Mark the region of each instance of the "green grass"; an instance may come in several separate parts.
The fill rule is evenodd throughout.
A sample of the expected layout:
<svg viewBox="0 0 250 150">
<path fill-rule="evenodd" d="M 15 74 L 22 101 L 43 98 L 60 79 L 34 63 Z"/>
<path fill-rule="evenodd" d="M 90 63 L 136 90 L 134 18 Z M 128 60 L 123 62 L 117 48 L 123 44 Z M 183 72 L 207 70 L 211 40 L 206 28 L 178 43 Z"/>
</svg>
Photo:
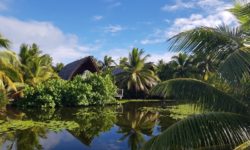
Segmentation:
<svg viewBox="0 0 250 150">
<path fill-rule="evenodd" d="M 122 104 L 126 103 L 135 102 L 159 102 L 163 100 L 155 99 L 121 99 L 123 100 L 118 100 L 118 103 Z"/>
<path fill-rule="evenodd" d="M 155 112 L 163 112 L 161 113 L 168 112 L 170 114 L 170 118 L 171 117 L 178 120 L 181 119 L 185 118 L 191 115 L 204 113 L 206 111 L 204 111 L 200 108 L 194 105 L 190 104 L 178 104 L 180 105 L 170 106 L 165 107 L 167 108 L 151 107 L 145 107 L 141 108 L 141 110 Z"/>
<path fill-rule="evenodd" d="M 171 117 L 175 119 L 182 119 L 187 117 L 188 116 L 196 114 L 200 114 L 204 112 L 201 108 L 197 107 L 194 106 L 196 105 L 188 104 L 180 104 L 182 105 L 173 106 L 169 108 L 170 114 Z"/>
</svg>

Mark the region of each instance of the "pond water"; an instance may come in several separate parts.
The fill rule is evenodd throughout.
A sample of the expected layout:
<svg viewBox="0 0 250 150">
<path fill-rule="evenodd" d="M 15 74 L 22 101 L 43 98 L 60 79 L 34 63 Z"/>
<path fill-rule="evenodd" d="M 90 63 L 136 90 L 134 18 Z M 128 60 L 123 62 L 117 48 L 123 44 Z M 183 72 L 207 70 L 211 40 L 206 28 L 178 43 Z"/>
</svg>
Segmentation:
<svg viewBox="0 0 250 150">
<path fill-rule="evenodd" d="M 139 103 L 134 102 L 116 106 L 78 108 L 73 108 L 53 109 L 40 111 L 33 109 L 20 110 L 9 108 L 7 116 L 1 116 L 0 125 L 0 147 L 4 150 L 31 150 L 35 149 L 56 150 L 122 150 L 138 149 L 142 146 L 144 142 L 157 135 L 177 121 L 170 117 L 169 112 L 146 111 L 143 107 L 164 107 L 171 104 L 157 102 Z"/>
</svg>

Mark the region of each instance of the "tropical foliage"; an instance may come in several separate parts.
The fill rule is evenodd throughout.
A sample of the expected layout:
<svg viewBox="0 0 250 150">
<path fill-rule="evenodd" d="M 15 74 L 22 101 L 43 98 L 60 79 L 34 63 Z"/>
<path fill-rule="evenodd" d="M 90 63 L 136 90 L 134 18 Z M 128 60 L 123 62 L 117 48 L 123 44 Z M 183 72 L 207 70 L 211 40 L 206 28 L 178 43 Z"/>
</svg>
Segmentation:
<svg viewBox="0 0 250 150">
<path fill-rule="evenodd" d="M 0 34 L 0 47 L 7 48 L 7 50 L 10 46 L 10 41 L 9 40 L 5 38 Z"/>
<path fill-rule="evenodd" d="M 169 40 L 171 44 L 170 50 L 177 52 L 182 51 L 189 53 L 191 52 L 195 54 L 203 54 L 204 58 L 210 56 L 212 61 L 220 62 L 219 66 L 217 71 L 226 79 L 231 82 L 239 81 L 243 76 L 245 74 L 249 72 L 250 60 L 250 51 L 249 47 L 246 47 L 244 43 L 247 35 L 245 33 L 240 27 L 234 28 L 223 25 L 216 28 L 204 27 L 199 27 L 192 30 L 187 31 L 180 33 L 173 37 Z M 235 66 L 235 62 L 237 62 L 238 66 Z"/>
<path fill-rule="evenodd" d="M 95 74 L 88 73 L 83 76 L 77 76 L 71 81 L 65 81 L 61 79 L 54 79 L 46 81 L 47 82 L 40 83 L 33 87 L 30 86 L 25 88 L 24 92 L 24 96 L 21 100 L 17 101 L 17 105 L 25 107 L 49 107 L 72 106 L 78 106 L 99 105 L 103 105 L 109 103 L 115 103 L 114 97 L 116 93 L 116 87 L 111 80 L 110 76 L 103 76 Z"/>
<path fill-rule="evenodd" d="M 116 81 L 118 85 L 122 88 L 126 89 L 126 90 L 135 92 L 136 97 L 138 93 L 143 93 L 148 94 L 150 89 L 155 85 L 157 84 L 158 80 L 158 78 L 155 73 L 153 64 L 151 63 L 146 62 L 149 56 L 150 55 L 143 55 L 145 51 L 134 48 L 130 54 L 129 52 L 128 63 L 123 64 L 121 64 L 125 66 L 122 69 L 123 71 L 116 75 Z"/>
<path fill-rule="evenodd" d="M 31 85 L 36 85 L 36 84 L 47 80 L 51 78 L 56 78 L 57 76 L 54 71 L 52 67 L 52 59 L 48 54 L 42 55 L 41 52 L 36 44 L 33 44 L 30 46 L 23 44 L 20 49 L 20 55 L 19 53 L 21 63 L 23 64 L 22 69 L 24 73 L 24 78 L 25 82 Z"/>
<path fill-rule="evenodd" d="M 144 147 L 144 149 L 227 149 L 239 149 L 244 147 L 247 148 L 250 137 L 249 128 L 249 124 L 250 118 L 245 115 L 249 113 L 246 105 L 228 94 L 204 82 L 188 78 L 184 79 L 173 79 L 161 83 L 152 89 L 152 94 L 164 97 L 173 97 L 179 100 L 187 100 L 206 110 L 215 111 L 217 112 L 204 113 L 197 115 L 193 115 L 174 124 L 163 132 L 162 134 L 151 139 Z M 247 44 L 247 41 L 249 37 L 248 32 L 244 26 L 245 21 L 242 26 L 243 27 L 232 28 L 225 25 L 215 28 L 205 27 L 200 27 L 180 33 L 170 39 L 171 46 L 170 49 L 177 52 L 180 51 L 197 55 L 202 55 L 206 58 L 210 58 L 207 64 L 211 63 L 218 64 L 218 68 L 214 70 L 220 77 L 230 84 L 241 85 L 240 81 L 249 76 L 250 49 Z M 239 20 L 242 21 L 243 14 L 239 14 L 241 10 L 246 9 L 250 5 L 246 5 L 242 6 L 237 6 L 233 10 Z"/>
</svg>

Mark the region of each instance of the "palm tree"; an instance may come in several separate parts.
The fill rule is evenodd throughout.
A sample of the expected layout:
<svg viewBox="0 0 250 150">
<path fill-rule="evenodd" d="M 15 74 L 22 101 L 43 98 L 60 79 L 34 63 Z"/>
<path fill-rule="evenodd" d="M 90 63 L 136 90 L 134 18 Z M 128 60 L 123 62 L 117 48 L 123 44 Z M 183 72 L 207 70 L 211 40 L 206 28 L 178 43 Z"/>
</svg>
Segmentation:
<svg viewBox="0 0 250 150">
<path fill-rule="evenodd" d="M 209 77 L 212 73 L 216 72 L 216 71 L 218 67 L 217 67 L 218 62 L 215 62 L 213 59 L 212 55 L 208 55 L 201 54 L 197 55 L 194 55 L 194 64 L 196 64 L 197 72 L 198 73 L 201 75 L 203 80 L 207 81 Z"/>
<path fill-rule="evenodd" d="M 128 58 L 126 57 L 121 57 L 119 62 L 119 66 L 122 68 L 126 66 L 128 63 Z"/>
<path fill-rule="evenodd" d="M 17 91 L 20 91 L 22 89 L 23 85 L 23 77 L 22 73 L 20 69 L 21 64 L 17 56 L 14 52 L 7 50 L 3 50 L 5 51 L 0 51 L 0 56 L 1 54 L 0 61 L 0 90 L 1 90 L 3 95 L 6 95 L 3 97 L 11 97 L 14 95 L 20 93 Z"/>
<path fill-rule="evenodd" d="M 143 50 L 139 50 L 138 48 L 134 48 L 131 53 L 129 53 L 128 63 L 123 67 L 123 71 L 117 75 L 116 74 L 116 79 L 119 86 L 126 89 L 130 91 L 135 91 L 136 95 L 138 91 L 139 92 L 142 92 L 147 94 L 152 87 L 157 84 L 158 78 L 154 72 L 154 68 L 152 64 L 153 63 L 148 63 L 146 62 L 149 55 L 143 56 L 144 52 Z"/>
<path fill-rule="evenodd" d="M 10 46 L 10 41 L 9 40 L 5 38 L 0 34 L 0 47 L 2 47 L 8 49 Z"/>
<path fill-rule="evenodd" d="M 64 64 L 62 63 L 57 63 L 53 68 L 55 72 L 59 73 L 64 67 Z"/>
<path fill-rule="evenodd" d="M 46 55 L 41 55 L 41 52 L 36 44 L 32 44 L 32 46 L 30 46 L 23 44 L 20 49 L 20 53 L 19 54 L 22 64 L 22 69 L 24 73 L 24 81 L 31 85 L 34 85 L 40 82 L 42 82 L 47 80 L 50 78 L 57 77 L 54 70 L 53 71 L 52 63 L 52 59 L 49 55 L 45 54 Z"/>
<path fill-rule="evenodd" d="M 234 8 L 230 9 L 231 12 L 237 17 L 240 22 L 242 26 L 245 30 L 249 30 L 250 28 L 250 5 L 249 1 L 240 0 L 238 4 L 236 4 Z"/>
<path fill-rule="evenodd" d="M 112 67 L 111 66 L 112 64 L 116 64 L 112 57 L 106 55 L 105 57 L 104 55 L 104 59 L 103 62 L 104 68 Z"/>
<path fill-rule="evenodd" d="M 173 79 L 161 83 L 152 89 L 151 94 L 164 97 L 174 97 L 178 100 L 188 100 L 195 103 L 200 107 L 207 110 L 216 112 L 204 113 L 197 115 L 193 115 L 174 124 L 163 132 L 162 134 L 153 138 L 142 148 L 146 150 L 157 149 L 221 149 L 234 149 L 249 148 L 250 134 L 250 121 L 248 107 L 247 105 L 222 91 L 202 81 L 191 79 Z M 225 25 L 217 28 L 201 27 L 180 33 L 169 40 L 172 42 L 171 50 L 176 51 L 182 51 L 196 54 L 213 55 L 213 61 L 219 62 L 218 73 L 229 82 L 236 83 L 242 78 L 245 73 L 249 75 L 250 53 L 250 49 L 245 42 L 249 38 L 246 32 L 240 28 L 230 28 Z M 246 7 L 250 8 L 250 4 L 242 7 Z"/>
<path fill-rule="evenodd" d="M 158 113 L 154 113 L 147 111 L 129 111 L 131 112 L 126 112 L 121 115 L 118 116 L 118 120 L 116 124 L 119 126 L 119 131 L 117 132 L 122 134 L 124 135 L 120 138 L 120 142 L 121 141 L 128 139 L 128 143 L 131 150 L 136 150 L 140 148 L 141 148 L 145 141 L 144 136 L 144 135 L 151 136 L 152 136 L 153 130 L 154 127 L 159 116 L 159 114 Z"/>
<path fill-rule="evenodd" d="M 172 59 L 172 61 L 170 63 L 174 70 L 174 76 L 175 78 L 182 77 L 190 77 L 194 71 L 193 66 L 193 62 L 192 57 L 187 55 L 188 54 L 183 53 L 179 53 L 177 56 L 173 56 Z"/>
<path fill-rule="evenodd" d="M 243 30 L 239 27 L 232 28 L 225 25 L 216 28 L 204 27 L 199 27 L 192 30 L 187 31 L 180 33 L 173 37 L 169 40 L 172 45 L 170 48 L 173 51 L 183 51 L 189 53 L 193 53 L 199 55 L 203 53 L 204 57 L 212 56 L 211 60 L 216 63 L 219 62 L 217 72 L 223 76 L 226 79 L 231 82 L 235 82 L 240 80 L 243 76 L 245 74 L 249 72 L 250 60 L 250 48 L 245 45 L 245 40 L 247 36 Z M 237 67 L 236 68 L 235 63 L 238 63 Z"/>
</svg>

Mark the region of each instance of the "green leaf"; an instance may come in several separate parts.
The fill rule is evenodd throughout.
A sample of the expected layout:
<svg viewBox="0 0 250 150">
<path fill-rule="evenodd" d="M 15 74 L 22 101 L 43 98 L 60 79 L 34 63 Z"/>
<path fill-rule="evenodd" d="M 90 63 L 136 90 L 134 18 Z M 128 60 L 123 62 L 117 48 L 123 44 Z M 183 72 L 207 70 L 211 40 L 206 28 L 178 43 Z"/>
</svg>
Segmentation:
<svg viewBox="0 0 250 150">
<path fill-rule="evenodd" d="M 215 112 L 211 113 L 208 113 L 196 115 L 189 117 L 174 124 L 167 129 L 161 134 L 153 138 L 147 142 L 144 146 L 143 150 L 153 150 L 158 149 L 156 150 L 181 149 L 219 149 L 231 149 L 244 142 L 248 141 L 250 138 L 249 128 L 250 122 L 250 118 L 241 115 L 230 113 L 226 113 Z"/>
<path fill-rule="evenodd" d="M 198 105 L 203 109 L 206 109 L 216 111 L 223 111 L 232 112 L 243 113 L 247 111 L 247 107 L 244 104 L 225 93 L 206 83 L 195 79 L 185 78 L 181 78 L 177 79 L 174 79 L 163 82 L 154 87 L 151 91 L 151 95 L 156 96 L 158 96 L 166 98 L 173 98 L 177 100 L 187 100 L 193 102 L 194 102 Z"/>
</svg>

